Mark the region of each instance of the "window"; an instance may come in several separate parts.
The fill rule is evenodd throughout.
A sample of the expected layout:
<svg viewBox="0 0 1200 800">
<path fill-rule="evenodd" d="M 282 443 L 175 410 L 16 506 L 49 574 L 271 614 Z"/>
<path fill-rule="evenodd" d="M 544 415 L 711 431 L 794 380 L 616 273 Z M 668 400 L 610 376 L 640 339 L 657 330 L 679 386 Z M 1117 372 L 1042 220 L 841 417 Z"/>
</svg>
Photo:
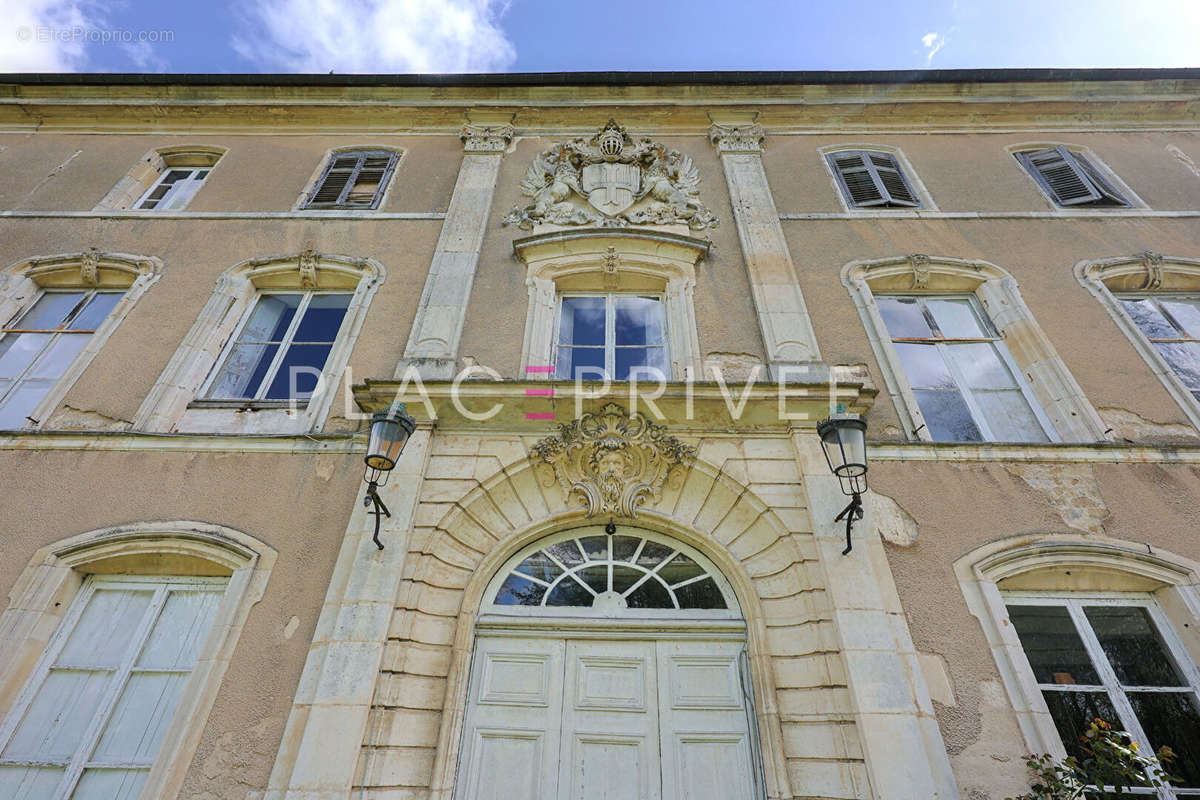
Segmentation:
<svg viewBox="0 0 1200 800">
<path fill-rule="evenodd" d="M 1149 598 L 1056 594 L 1006 594 L 1007 612 L 1067 753 L 1077 755 L 1076 744 L 1089 719 L 1100 717 L 1129 733 L 1146 750 L 1169 745 L 1179 757 L 1169 770 L 1180 779 L 1166 797 L 1200 796 L 1200 680 L 1194 665 L 1155 602 Z"/>
<path fill-rule="evenodd" d="M 1013 154 L 1038 184 L 1058 206 L 1129 207 L 1129 203 L 1097 165 L 1081 152 L 1058 145 L 1050 148 L 1020 151 Z"/>
<path fill-rule="evenodd" d="M 29 423 L 29 416 L 55 385 L 89 342 L 95 332 L 125 294 L 121 291 L 79 290 L 44 290 L 33 305 L 8 326 L 0 329 L 0 429 L 17 429 Z"/>
<path fill-rule="evenodd" d="M 205 398 L 211 400 L 306 400 L 311 397 L 341 328 L 351 297 L 349 293 L 323 293 L 310 291 L 301 293 L 261 293 L 237 335 L 226 351 L 205 392 Z"/>
<path fill-rule="evenodd" d="M 225 587 L 227 578 L 90 577 L 86 580 L 50 644 L 46 654 L 0 731 L 0 795 L 31 800 L 135 800 L 141 791 L 212 624 Z"/>
<path fill-rule="evenodd" d="M 973 296 L 929 296 L 879 296 L 875 298 L 896 352 L 934 441 L 996 441 L 1047 442 L 1050 428 L 1006 346 Z"/>
<path fill-rule="evenodd" d="M 185 208 L 200 188 L 214 167 L 226 152 L 225 148 L 207 145 L 187 145 L 157 148 L 147 153 L 109 192 L 96 207 L 96 211 L 119 210 L 179 211 Z"/>
<path fill-rule="evenodd" d="M 860 150 L 844 150 L 825 154 L 848 206 L 855 208 L 884 207 L 920 207 L 921 203 L 916 192 L 910 184 L 896 156 L 888 152 Z"/>
<path fill-rule="evenodd" d="M 1145 296 L 1119 295 L 1118 301 L 1146 338 L 1159 353 L 1193 397 L 1200 401 L 1200 297 L 1180 295 L 1151 295 Z"/>
<path fill-rule="evenodd" d="M 172 168 L 166 171 L 135 206 L 140 210 L 158 209 L 163 210 L 176 210 L 184 208 L 199 189 L 210 171 L 210 168 L 198 168 L 176 169 Z"/>
<path fill-rule="evenodd" d="M 399 157 L 397 153 L 385 150 L 345 151 L 333 154 L 326 168 L 304 204 L 304 208 L 317 209 L 376 209 L 379 205 Z"/>
<path fill-rule="evenodd" d="M 598 379 L 603 375 L 615 380 L 629 380 L 632 375 L 645 377 L 670 376 L 670 361 L 667 353 L 664 310 L 661 297 L 614 294 L 561 295 L 557 343 L 556 376 L 561 379 Z"/>
</svg>

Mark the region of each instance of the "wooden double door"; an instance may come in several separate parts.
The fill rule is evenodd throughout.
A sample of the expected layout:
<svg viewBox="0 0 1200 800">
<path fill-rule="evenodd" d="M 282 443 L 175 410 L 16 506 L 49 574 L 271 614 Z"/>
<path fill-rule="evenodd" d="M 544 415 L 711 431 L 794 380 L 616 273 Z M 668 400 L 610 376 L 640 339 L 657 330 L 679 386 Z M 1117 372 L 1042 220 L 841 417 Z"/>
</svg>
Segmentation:
<svg viewBox="0 0 1200 800">
<path fill-rule="evenodd" d="M 595 636 L 563 637 L 479 632 L 475 647 L 455 800 L 755 800 L 761 797 L 759 756 L 754 734 L 751 694 L 743 665 L 744 640 L 725 638 L 607 638 Z"/>
</svg>

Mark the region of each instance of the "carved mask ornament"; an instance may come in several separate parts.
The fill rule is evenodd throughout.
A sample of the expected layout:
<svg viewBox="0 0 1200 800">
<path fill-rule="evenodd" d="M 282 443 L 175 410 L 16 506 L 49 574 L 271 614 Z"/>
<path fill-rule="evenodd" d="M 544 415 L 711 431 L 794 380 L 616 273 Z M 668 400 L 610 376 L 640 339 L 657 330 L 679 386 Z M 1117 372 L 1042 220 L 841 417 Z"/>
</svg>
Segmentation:
<svg viewBox="0 0 1200 800">
<path fill-rule="evenodd" d="M 532 449 L 531 459 L 552 469 L 554 476 L 567 494 L 580 496 L 589 516 L 604 514 L 636 517 L 638 508 L 648 499 L 658 500 L 667 481 L 694 459 L 695 451 L 638 413 L 631 416 L 617 403 L 608 403 L 597 413 L 587 413 L 574 422 L 560 425 L 559 433 L 539 441 Z"/>
</svg>

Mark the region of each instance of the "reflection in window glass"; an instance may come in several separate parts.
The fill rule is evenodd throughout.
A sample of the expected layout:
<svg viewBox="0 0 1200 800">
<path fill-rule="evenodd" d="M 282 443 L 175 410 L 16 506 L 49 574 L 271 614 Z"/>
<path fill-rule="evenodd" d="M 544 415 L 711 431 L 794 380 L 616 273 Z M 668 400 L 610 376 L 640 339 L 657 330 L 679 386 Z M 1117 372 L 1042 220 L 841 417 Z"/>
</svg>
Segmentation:
<svg viewBox="0 0 1200 800">
<path fill-rule="evenodd" d="M 121 291 L 79 290 L 75 291 L 45 291 L 28 311 L 8 326 L 0 329 L 0 429 L 16 429 L 30 423 L 28 417 L 87 345 L 96 330 L 123 296 Z"/>
<path fill-rule="evenodd" d="M 876 302 L 908 382 L 933 441 L 987 441 L 1048 442 L 1050 428 L 1005 345 L 972 296 L 929 296 L 876 296 Z"/>
<path fill-rule="evenodd" d="M 229 347 L 206 393 L 206 399 L 229 400 L 307 400 L 314 392 L 348 308 L 351 295 L 307 292 L 266 294 L 260 296 L 233 343 Z"/>
<path fill-rule="evenodd" d="M 1077 742 L 1091 719 L 1098 717 L 1127 732 L 1135 740 L 1155 750 L 1166 744 L 1179 756 L 1168 771 L 1180 779 L 1175 786 L 1200 788 L 1200 687 L 1191 685 L 1179 659 L 1187 657 L 1186 652 L 1169 646 L 1150 604 L 1067 598 L 1013 600 L 1008 605 L 1009 616 L 1068 754 L 1078 755 Z"/>
<path fill-rule="evenodd" d="M 664 308 L 661 298 L 611 294 L 601 295 L 562 296 L 557 341 L 556 378 L 598 380 L 607 375 L 614 380 L 629 380 L 632 376 L 644 380 L 657 380 L 660 375 L 669 378 L 670 374 L 666 345 Z"/>
<path fill-rule="evenodd" d="M 1177 295 L 1153 295 L 1143 297 L 1123 296 L 1119 299 L 1126 312 L 1167 363 L 1189 392 L 1200 401 L 1200 298 Z"/>
<path fill-rule="evenodd" d="M 196 194 L 211 170 L 207 167 L 202 168 L 169 168 L 144 195 L 134 207 L 141 210 L 177 210 L 185 208 L 190 199 Z"/>
<path fill-rule="evenodd" d="M 497 593 L 493 604 L 504 606 L 556 606 L 591 607 L 597 596 L 615 594 L 624 608 L 649 609 L 726 609 L 727 605 L 721 590 L 711 574 L 697 560 L 669 545 L 636 536 L 604 534 L 567 539 L 544 547 L 521 561 L 505 579 Z"/>
</svg>

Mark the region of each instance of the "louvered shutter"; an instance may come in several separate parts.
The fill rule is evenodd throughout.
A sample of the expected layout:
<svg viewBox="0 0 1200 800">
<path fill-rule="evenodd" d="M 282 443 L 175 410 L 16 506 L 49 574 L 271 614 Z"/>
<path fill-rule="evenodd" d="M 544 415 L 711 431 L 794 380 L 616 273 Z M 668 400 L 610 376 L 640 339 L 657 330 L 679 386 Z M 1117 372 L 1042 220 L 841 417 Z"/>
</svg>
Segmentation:
<svg viewBox="0 0 1200 800">
<path fill-rule="evenodd" d="M 397 154 L 387 151 L 355 151 L 340 154 L 331 161 L 307 204 L 306 208 L 376 208 L 398 159 Z"/>
<path fill-rule="evenodd" d="M 868 207 L 891 206 L 913 207 L 920 206 L 896 159 L 889 153 L 867 151 L 841 151 L 829 155 L 828 159 L 833 168 L 849 204 L 854 207 Z"/>
<path fill-rule="evenodd" d="M 318 183 L 309 200 L 306 207 L 336 207 L 340 202 L 343 195 L 352 182 L 357 172 L 361 157 L 360 153 L 346 153 L 333 158 Z"/>
<path fill-rule="evenodd" d="M 387 152 L 363 153 L 358 172 L 353 184 L 342 201 L 346 207 L 377 208 L 397 158 L 396 154 Z"/>
<path fill-rule="evenodd" d="M 1122 196 L 1112 188 L 1095 167 L 1081 154 L 1073 153 L 1060 145 L 1052 148 L 1016 153 L 1017 157 L 1059 206 L 1090 205 L 1128 205 Z"/>
</svg>

